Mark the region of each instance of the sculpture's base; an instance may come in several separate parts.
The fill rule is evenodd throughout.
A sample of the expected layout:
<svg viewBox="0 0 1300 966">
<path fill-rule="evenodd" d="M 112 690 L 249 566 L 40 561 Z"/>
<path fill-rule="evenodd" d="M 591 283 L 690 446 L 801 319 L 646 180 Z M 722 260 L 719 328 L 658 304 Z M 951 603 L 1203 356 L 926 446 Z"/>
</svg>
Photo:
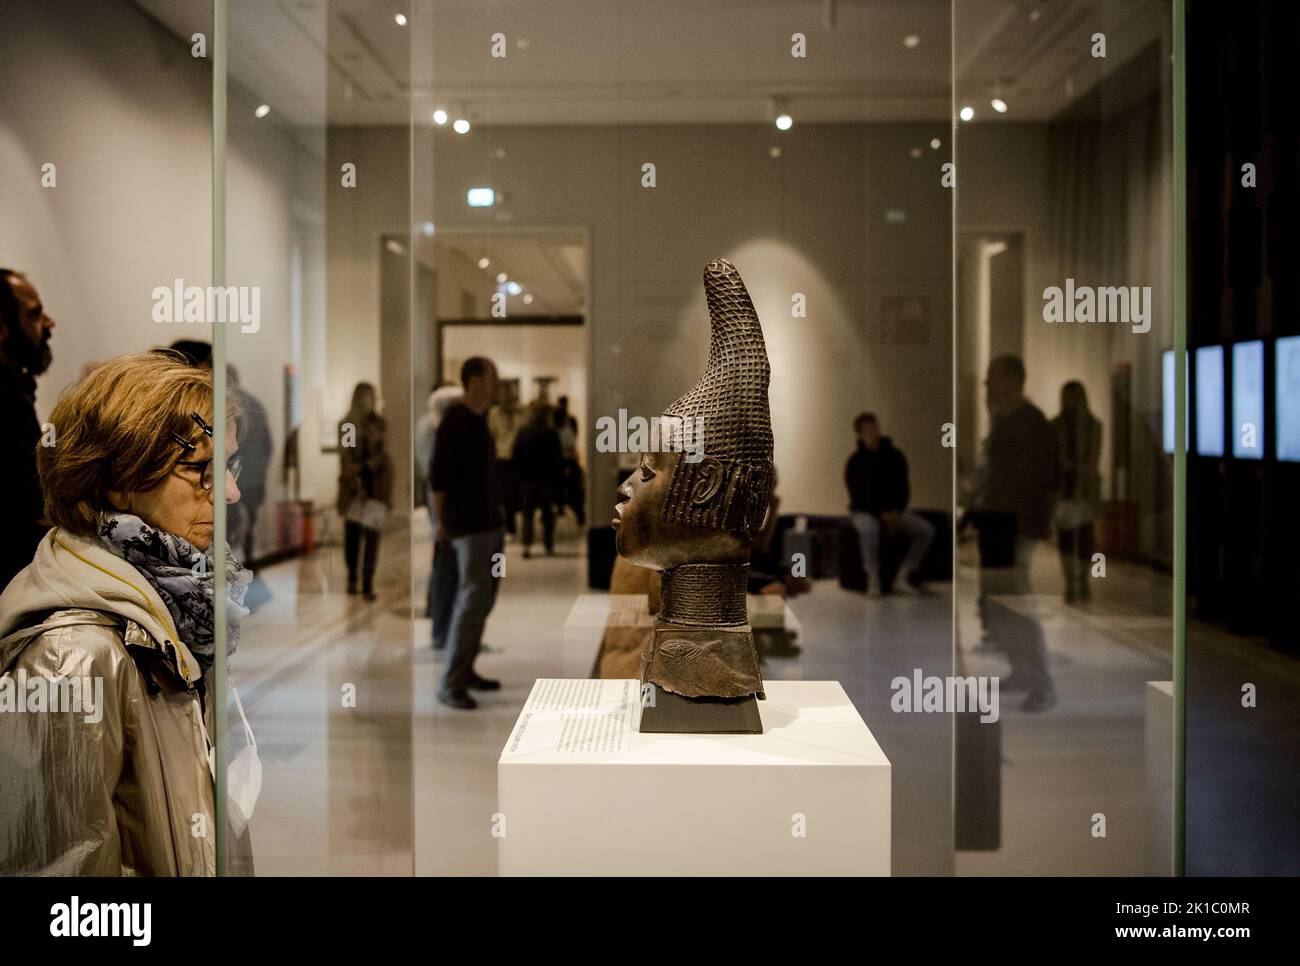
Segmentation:
<svg viewBox="0 0 1300 966">
<path fill-rule="evenodd" d="M 667 691 L 657 685 L 648 682 L 641 685 L 641 704 L 640 733 L 692 734 L 763 734 L 763 729 L 756 696 L 752 695 L 736 698 L 690 698 Z"/>
</svg>

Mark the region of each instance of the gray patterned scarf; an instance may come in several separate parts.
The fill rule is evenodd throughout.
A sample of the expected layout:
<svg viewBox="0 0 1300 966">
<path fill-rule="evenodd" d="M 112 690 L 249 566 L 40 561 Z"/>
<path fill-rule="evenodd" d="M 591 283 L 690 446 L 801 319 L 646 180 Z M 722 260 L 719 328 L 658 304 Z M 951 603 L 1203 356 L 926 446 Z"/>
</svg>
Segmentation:
<svg viewBox="0 0 1300 966">
<path fill-rule="evenodd" d="M 214 562 L 211 554 L 200 551 L 185 539 L 148 525 L 137 516 L 126 513 L 103 513 L 100 518 L 99 539 L 106 548 L 141 572 L 158 593 L 174 620 L 181 639 L 206 672 L 214 661 Z M 226 609 L 228 655 L 234 655 L 239 639 L 239 621 L 250 612 L 243 606 L 243 600 L 253 574 L 240 566 L 226 545 L 227 600 Z"/>
</svg>

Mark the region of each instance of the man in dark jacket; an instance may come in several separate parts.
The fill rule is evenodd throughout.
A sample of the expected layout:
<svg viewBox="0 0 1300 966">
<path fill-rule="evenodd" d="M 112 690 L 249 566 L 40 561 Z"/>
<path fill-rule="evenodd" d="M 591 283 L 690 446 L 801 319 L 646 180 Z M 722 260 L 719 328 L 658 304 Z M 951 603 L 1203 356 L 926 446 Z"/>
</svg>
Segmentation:
<svg viewBox="0 0 1300 966">
<path fill-rule="evenodd" d="M 0 541 L 0 591 L 30 562 L 45 531 L 43 500 L 36 468 L 36 449 L 42 434 L 35 411 L 36 377 L 47 370 L 53 358 L 49 343 L 54 322 L 46 313 L 38 292 L 22 273 L 0 268 L 0 457 L 4 462 L 4 472 L 0 474 L 0 504 L 11 517 L 5 538 Z"/>
<path fill-rule="evenodd" d="M 900 533 L 908 538 L 909 546 L 893 588 L 904 594 L 918 594 L 917 574 L 935 534 L 934 527 L 918 515 L 906 510 L 910 494 L 907 462 L 901 451 L 894 447 L 890 438 L 882 436 L 875 414 L 863 412 L 854 420 L 854 428 L 858 438 L 858 448 L 848 460 L 845 471 L 845 481 L 850 495 L 853 524 L 859 535 L 862 563 L 868 577 L 868 594 L 874 598 L 882 595 L 880 545 L 883 533 Z"/>
<path fill-rule="evenodd" d="M 483 357 L 472 357 L 463 364 L 461 374 L 464 391 L 462 401 L 451 404 L 436 431 L 430 479 L 437 521 L 434 539 L 450 543 L 457 568 L 457 592 L 448 629 L 447 662 L 438 697 L 445 705 L 468 711 L 478 706 L 469 690 L 488 691 L 500 689 L 500 682 L 480 676 L 473 665 L 482 647 L 481 635 L 494 604 L 504 559 L 504 537 L 499 490 L 495 480 L 496 448 L 485 417 L 493 401 L 498 380 L 495 364 Z"/>
</svg>

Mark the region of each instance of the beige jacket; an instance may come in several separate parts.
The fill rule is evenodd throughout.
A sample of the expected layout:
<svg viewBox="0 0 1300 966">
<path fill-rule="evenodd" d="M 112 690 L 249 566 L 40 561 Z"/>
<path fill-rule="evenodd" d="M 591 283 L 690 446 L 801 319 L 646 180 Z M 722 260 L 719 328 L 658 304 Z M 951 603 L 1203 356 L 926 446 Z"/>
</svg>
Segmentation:
<svg viewBox="0 0 1300 966">
<path fill-rule="evenodd" d="M 139 571 L 94 541 L 56 528 L 43 538 L 31 564 L 16 576 L 0 598 L 0 875 L 215 875 L 214 790 L 206 752 L 212 723 L 210 700 L 205 723 L 198 689 L 200 666 L 175 631 L 174 623 L 160 597 Z M 64 692 L 59 712 L 48 709 L 59 689 L 45 684 L 60 679 L 90 682 L 79 687 L 85 698 L 78 707 L 75 686 Z M 33 694 L 45 690 L 46 710 L 39 708 Z M 96 681 L 102 682 L 102 700 L 95 700 Z"/>
</svg>

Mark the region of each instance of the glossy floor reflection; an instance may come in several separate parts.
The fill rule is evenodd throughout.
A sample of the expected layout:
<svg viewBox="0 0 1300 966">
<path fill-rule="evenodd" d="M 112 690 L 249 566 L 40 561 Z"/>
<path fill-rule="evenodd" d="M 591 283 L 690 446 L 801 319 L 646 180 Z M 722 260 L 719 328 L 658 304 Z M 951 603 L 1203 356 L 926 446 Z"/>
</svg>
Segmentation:
<svg viewBox="0 0 1300 966">
<path fill-rule="evenodd" d="M 413 873 L 410 625 L 408 578 L 410 545 L 405 530 L 395 529 L 384 535 L 374 604 L 345 594 L 341 549 L 325 546 L 310 557 L 265 568 L 259 574 L 271 596 L 247 620 L 231 669 L 257 740 L 263 768 L 262 792 L 250 827 L 257 875 L 409 875 Z"/>
<path fill-rule="evenodd" d="M 430 555 L 426 521 L 415 518 L 413 560 L 400 539 L 386 541 L 378 603 L 343 596 L 339 549 L 324 548 L 313 559 L 287 562 L 262 571 L 272 596 L 250 622 L 234 670 L 261 748 L 266 780 L 252 827 L 258 874 L 496 874 L 496 761 L 535 678 L 571 675 L 591 657 L 575 654 L 564 627 L 577 596 L 586 592 L 586 562 L 576 528 L 561 529 L 560 556 L 524 560 L 516 543 L 507 545 L 507 576 L 488 628 L 480 672 L 503 681 L 502 691 L 482 695 L 477 712 L 454 712 L 434 700 L 443 658 L 429 648 L 429 625 L 420 612 Z M 1000 695 L 999 844 L 995 850 L 953 852 L 953 728 L 949 714 L 895 713 L 889 705 L 896 676 L 952 674 L 952 596 L 942 584 L 929 597 L 871 600 L 824 580 L 790 606 L 802 627 L 799 656 L 764 663 L 767 678 L 839 679 L 894 764 L 893 874 L 1143 874 L 1146 764 L 1143 739 L 1145 682 L 1170 676 L 1166 577 L 1119 563 L 1085 606 L 1064 605 L 1054 556 L 1040 552 L 1035 561 L 1032 604 L 1043 628 L 1059 703 L 1047 712 L 1021 711 L 1022 695 Z M 1254 832 L 1233 821 L 1231 796 L 1223 789 L 1188 801 L 1206 863 L 1234 868 L 1279 840 L 1277 809 L 1255 808 L 1266 824 Z M 1203 691 L 1251 679 L 1269 696 L 1297 695 L 1294 663 L 1202 627 L 1195 633 L 1213 636 L 1220 657 L 1215 675 L 1192 683 Z M 1244 722 L 1221 731 L 1210 718 L 1237 713 L 1226 701 L 1194 710 L 1204 764 L 1258 774 L 1257 759 L 1229 760 L 1244 740 L 1258 754 L 1259 741 Z M 957 580 L 961 648 L 966 674 L 1006 675 L 1005 656 L 983 647 L 974 605 L 975 572 L 964 564 Z M 1290 780 L 1279 758 L 1277 767 L 1246 785 L 1266 798 Z M 1297 745 L 1285 729 L 1265 746 L 1278 758 Z M 420 605 L 412 622 L 405 574 L 410 566 Z M 356 708 L 344 707 L 340 695 L 348 684 L 356 685 Z M 1098 813 L 1106 815 L 1106 837 L 1092 834 Z M 1278 718 L 1277 708 L 1254 721 Z M 1232 831 L 1215 841 L 1213 828 Z"/>
</svg>

